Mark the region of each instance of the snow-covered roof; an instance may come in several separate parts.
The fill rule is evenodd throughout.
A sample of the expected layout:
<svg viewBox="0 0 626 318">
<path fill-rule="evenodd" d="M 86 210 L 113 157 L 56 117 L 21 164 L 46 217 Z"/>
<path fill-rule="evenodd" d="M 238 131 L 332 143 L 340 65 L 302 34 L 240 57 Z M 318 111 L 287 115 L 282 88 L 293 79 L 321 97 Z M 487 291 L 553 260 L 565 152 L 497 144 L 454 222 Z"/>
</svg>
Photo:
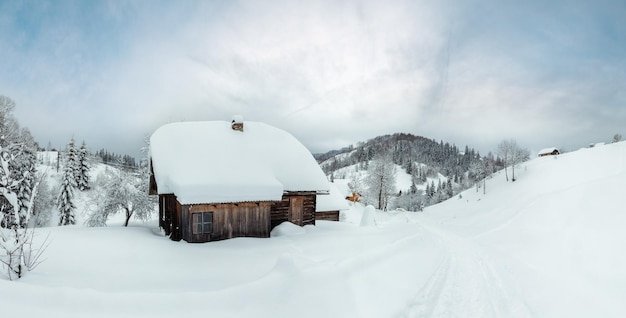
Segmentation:
<svg viewBox="0 0 626 318">
<path fill-rule="evenodd" d="M 316 212 L 335 211 L 347 210 L 350 208 L 345 198 L 345 197 L 335 183 L 330 183 L 330 190 L 328 195 L 317 195 L 316 200 Z"/>
<path fill-rule="evenodd" d="M 554 152 L 555 150 L 557 151 L 559 150 L 555 147 L 551 147 L 549 148 L 545 148 L 539 151 L 538 154 L 539 155 L 546 154 L 550 154 Z"/>
<path fill-rule="evenodd" d="M 167 124 L 157 129 L 150 138 L 150 152 L 153 171 L 159 194 L 175 194 L 180 204 L 219 203 L 254 201 L 270 201 L 281 200 L 284 191 L 329 191 L 329 183 L 321 169 L 308 149 L 290 134 L 282 130 L 260 122 L 244 121 L 244 132 L 232 130 L 230 121 L 207 121 L 205 122 L 184 122 Z"/>
</svg>

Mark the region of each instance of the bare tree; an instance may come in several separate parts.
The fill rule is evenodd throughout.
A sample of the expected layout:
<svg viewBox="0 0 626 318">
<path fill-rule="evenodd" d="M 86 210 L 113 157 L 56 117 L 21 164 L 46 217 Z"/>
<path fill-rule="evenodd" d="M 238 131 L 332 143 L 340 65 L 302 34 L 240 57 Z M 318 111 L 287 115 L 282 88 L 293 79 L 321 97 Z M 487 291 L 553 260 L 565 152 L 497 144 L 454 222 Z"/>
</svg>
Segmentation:
<svg viewBox="0 0 626 318">
<path fill-rule="evenodd" d="M 498 155 L 501 159 L 504 165 L 505 171 L 506 180 L 509 181 L 507 169 L 508 165 L 511 163 L 512 155 L 512 150 L 515 146 L 515 141 L 512 139 L 508 140 L 504 140 L 499 143 L 497 153 Z"/>
<path fill-rule="evenodd" d="M 503 140 L 498 146 L 498 155 L 503 161 L 505 168 L 505 172 L 506 180 L 509 180 L 508 176 L 507 167 L 511 165 L 512 171 L 512 176 L 511 180 L 514 181 L 516 180 L 515 175 L 515 170 L 516 166 L 525 161 L 529 159 L 530 153 L 527 149 L 519 147 L 514 139 L 507 140 Z"/>
<path fill-rule="evenodd" d="M 0 96 L 0 145 L 5 147 L 12 143 L 19 141 L 20 129 L 19 124 L 12 114 L 15 108 L 15 102 L 11 98 L 1 95 Z"/>
<path fill-rule="evenodd" d="M 613 137 L 613 143 L 615 143 L 621 141 L 622 137 L 622 135 L 618 133 L 616 133 Z"/>
<path fill-rule="evenodd" d="M 396 192 L 395 185 L 396 166 L 393 162 L 392 157 L 390 152 L 383 152 L 378 154 L 377 154 L 369 164 L 368 175 L 366 181 L 368 188 L 368 198 L 375 203 L 380 210 L 386 210 L 390 197 Z"/>
<path fill-rule="evenodd" d="M 515 174 L 515 167 L 520 164 L 528 160 L 530 156 L 530 154 L 529 150 L 515 146 L 515 148 L 513 149 L 511 165 L 512 165 L 512 181 L 516 181 Z"/>
<path fill-rule="evenodd" d="M 480 181 L 484 181 L 486 178 L 486 166 L 484 162 L 478 160 L 471 162 L 469 169 L 469 173 L 472 177 L 475 183 L 476 188 L 476 192 L 478 192 Z M 484 189 L 484 193 L 485 195 L 485 191 Z"/>
</svg>

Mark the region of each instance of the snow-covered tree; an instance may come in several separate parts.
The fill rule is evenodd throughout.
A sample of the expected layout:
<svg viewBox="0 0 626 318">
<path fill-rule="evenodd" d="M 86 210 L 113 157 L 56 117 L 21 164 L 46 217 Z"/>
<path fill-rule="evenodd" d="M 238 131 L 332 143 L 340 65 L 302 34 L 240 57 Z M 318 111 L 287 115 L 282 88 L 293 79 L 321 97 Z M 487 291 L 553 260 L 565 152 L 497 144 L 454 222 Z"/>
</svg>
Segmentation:
<svg viewBox="0 0 626 318">
<path fill-rule="evenodd" d="M 34 177 L 36 161 L 36 145 L 28 129 L 20 129 L 18 122 L 13 116 L 12 112 L 15 107 L 15 103 L 9 98 L 4 96 L 0 96 L 0 144 L 3 154 L 6 158 L 5 162 L 8 166 L 6 171 L 12 175 L 10 177 L 15 183 L 10 190 L 17 195 L 17 205 L 13 205 L 6 196 L 0 196 L 0 226 L 4 228 L 10 228 L 14 225 L 21 227 L 25 227 L 26 214 L 28 210 L 34 184 Z"/>
<path fill-rule="evenodd" d="M 32 209 L 32 214 L 31 218 L 35 227 L 42 227 L 49 226 L 52 219 L 54 207 L 55 207 L 55 196 L 54 189 L 49 186 L 45 172 L 39 172 L 37 178 L 38 182 L 37 195 L 34 197 Z"/>
<path fill-rule="evenodd" d="M 90 168 L 88 162 L 88 156 L 89 154 L 84 140 L 81 146 L 77 153 L 77 159 L 76 163 L 77 167 L 76 171 L 77 175 L 76 176 L 76 180 L 77 188 L 82 191 L 89 189 L 89 174 Z"/>
<path fill-rule="evenodd" d="M 13 220 L 7 223 L 8 227 L 0 227 L 0 263 L 6 272 L 6 276 L 11 280 L 17 278 L 21 278 L 25 272 L 33 269 L 40 263 L 39 259 L 44 250 L 47 245 L 45 240 L 43 248 L 33 248 L 33 242 L 34 232 L 28 229 L 29 219 L 31 210 L 29 209 L 24 214 L 20 213 L 12 213 Z M 15 190 L 19 188 L 21 180 L 16 178 L 16 176 L 11 169 L 11 162 L 16 158 L 12 155 L 0 145 L 0 195 L 4 198 L 8 205 L 3 204 L 0 208 L 2 212 L 6 209 L 10 209 L 13 211 L 20 211 L 21 205 L 21 199 L 19 195 Z M 30 207 L 32 206 L 32 200 L 36 194 L 37 184 L 33 186 L 33 194 L 30 198 L 30 202 L 23 205 Z M 0 216 L 4 224 L 6 214 L 2 213 Z"/>
<path fill-rule="evenodd" d="M 477 192 L 481 181 L 485 180 L 486 174 L 486 169 L 485 164 L 481 161 L 474 161 L 470 166 L 469 174 L 470 176 L 474 181 L 476 189 L 476 193 Z"/>
<path fill-rule="evenodd" d="M 622 137 L 622 135 L 618 133 L 616 133 L 613 137 L 613 138 L 612 142 L 615 143 L 621 141 Z"/>
<path fill-rule="evenodd" d="M 39 258 L 47 246 L 44 240 L 44 247 L 37 248 L 33 247 L 34 232 L 28 228 L 30 217 L 32 213 L 33 200 L 36 196 L 37 190 L 37 183 L 35 177 L 36 151 L 36 145 L 30 133 L 27 129 L 20 130 L 19 125 L 12 114 L 15 104 L 10 98 L 0 95 L 0 264 L 10 280 L 22 277 L 25 272 L 34 269 L 39 262 Z"/>
<path fill-rule="evenodd" d="M 508 176 L 507 167 L 510 166 L 512 167 L 512 181 L 516 181 L 515 174 L 515 167 L 521 163 L 529 159 L 530 153 L 527 149 L 521 148 L 519 147 L 514 139 L 504 140 L 498 145 L 498 155 L 504 164 L 506 180 L 509 180 Z"/>
<path fill-rule="evenodd" d="M 514 140 L 510 139 L 512 140 L 502 140 L 498 146 L 497 154 L 502 161 L 504 165 L 506 180 L 509 181 L 507 168 L 511 163 L 513 152 L 513 150 L 516 144 Z"/>
<path fill-rule="evenodd" d="M 69 161 L 66 161 L 61 181 L 59 194 L 57 198 L 57 207 L 60 213 L 60 217 L 58 225 L 72 225 L 76 223 L 75 216 L 75 206 L 73 202 L 73 189 L 76 187 L 75 180 L 74 170 L 72 166 Z"/>
<path fill-rule="evenodd" d="M 446 182 L 446 194 L 447 198 L 449 198 L 453 196 L 454 194 L 452 182 L 452 179 L 448 178 Z"/>
<path fill-rule="evenodd" d="M 391 152 L 381 152 L 375 156 L 373 160 L 369 163 L 368 174 L 366 182 L 368 186 L 368 197 L 371 202 L 375 203 L 379 210 L 385 210 L 392 195 L 396 194 L 395 183 L 396 167 L 392 160 Z"/>
<path fill-rule="evenodd" d="M 80 174 L 80 169 L 78 161 L 79 154 L 75 144 L 74 138 L 72 137 L 67 147 L 67 152 L 65 160 L 65 164 L 71 171 L 74 177 L 74 182 L 73 184 L 76 189 L 78 185 L 78 181 Z"/>
<path fill-rule="evenodd" d="M 515 167 L 520 164 L 528 160 L 530 156 L 530 154 L 529 150 L 515 146 L 512 151 L 511 163 L 512 167 L 512 181 L 516 181 L 515 174 Z"/>
<path fill-rule="evenodd" d="M 12 112 L 15 108 L 15 102 L 7 96 L 0 95 L 0 146 L 6 148 L 8 145 L 13 144 L 18 142 L 20 133 L 19 125 L 17 121 L 14 117 Z"/>
<path fill-rule="evenodd" d="M 148 183 L 146 176 L 143 172 L 135 173 L 120 171 L 116 169 L 108 169 L 98 176 L 97 183 L 101 184 L 104 191 L 94 194 L 91 201 L 93 208 L 91 213 L 86 221 L 86 225 L 91 226 L 105 226 L 107 220 L 110 215 L 122 212 L 125 214 L 125 221 L 124 226 L 127 226 L 131 218 L 147 221 L 155 211 L 155 203 L 154 199 L 148 195 Z"/>
<path fill-rule="evenodd" d="M 33 194 L 32 192 L 35 184 L 36 164 L 36 145 L 34 140 L 28 129 L 22 129 L 20 143 L 9 146 L 13 157 L 10 163 L 10 168 L 18 179 L 18 185 L 16 191 L 18 198 L 18 208 L 16 212 L 19 216 L 19 221 L 18 226 L 22 228 L 26 227 L 27 214 L 29 213 L 31 198 Z"/>
<path fill-rule="evenodd" d="M 353 195 L 359 195 L 363 193 L 363 183 L 359 174 L 358 171 L 353 171 L 350 176 L 350 181 L 348 182 L 348 186 Z"/>
</svg>

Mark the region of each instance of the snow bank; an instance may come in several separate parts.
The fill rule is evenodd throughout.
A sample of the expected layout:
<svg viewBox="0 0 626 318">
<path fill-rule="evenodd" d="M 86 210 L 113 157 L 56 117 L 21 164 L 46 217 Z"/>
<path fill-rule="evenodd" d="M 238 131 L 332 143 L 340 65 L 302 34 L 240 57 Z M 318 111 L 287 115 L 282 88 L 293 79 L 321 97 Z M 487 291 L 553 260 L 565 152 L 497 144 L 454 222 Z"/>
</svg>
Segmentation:
<svg viewBox="0 0 626 318">
<path fill-rule="evenodd" d="M 441 204 L 428 207 L 423 213 L 369 211 L 378 226 L 359 227 L 363 206 L 355 203 L 346 214 L 353 223 L 320 222 L 319 226 L 300 228 L 285 222 L 271 238 L 242 238 L 202 244 L 176 242 L 152 233 L 157 222 L 147 225 L 133 223 L 129 229 L 112 225 L 106 228 L 54 227 L 41 230 L 35 240 L 42 240 L 49 230 L 52 243 L 44 255 L 47 260 L 17 283 L 0 279 L 0 303 L 3 317 L 177 317 L 198 315 L 225 317 L 588 317 L 619 318 L 626 317 L 626 254 L 622 252 L 626 239 L 623 191 L 626 187 L 626 142 L 561 155 L 556 158 L 536 158 L 516 169 L 517 182 L 506 182 L 502 172 L 487 181 L 487 195 L 472 189 Z"/>
<path fill-rule="evenodd" d="M 375 209 L 372 205 L 368 205 L 363 211 L 360 224 L 362 227 L 365 226 L 371 226 L 376 225 L 375 218 Z"/>
<path fill-rule="evenodd" d="M 340 211 L 349 209 L 349 206 L 344 196 L 334 183 L 330 183 L 330 189 L 329 194 L 325 195 L 316 195 L 316 212 L 331 211 Z"/>
<path fill-rule="evenodd" d="M 487 182 L 487 195 L 470 190 L 462 193 L 462 199 L 453 199 L 425 209 L 425 220 L 437 227 L 444 228 L 489 251 L 493 258 L 491 265 L 494 271 L 508 274 L 512 284 L 509 288 L 539 317 L 626 317 L 626 254 L 620 252 L 626 244 L 626 231 L 622 228 L 626 221 L 623 205 L 623 195 L 626 188 L 626 143 L 622 142 L 563 154 L 556 157 L 542 157 L 531 160 L 516 170 L 517 182 L 506 182 L 504 173 L 497 174 Z"/>
<path fill-rule="evenodd" d="M 290 222 L 282 222 L 282 223 L 275 227 L 270 233 L 271 237 L 289 236 L 305 234 L 306 232 L 305 228 L 294 224 Z"/>
</svg>

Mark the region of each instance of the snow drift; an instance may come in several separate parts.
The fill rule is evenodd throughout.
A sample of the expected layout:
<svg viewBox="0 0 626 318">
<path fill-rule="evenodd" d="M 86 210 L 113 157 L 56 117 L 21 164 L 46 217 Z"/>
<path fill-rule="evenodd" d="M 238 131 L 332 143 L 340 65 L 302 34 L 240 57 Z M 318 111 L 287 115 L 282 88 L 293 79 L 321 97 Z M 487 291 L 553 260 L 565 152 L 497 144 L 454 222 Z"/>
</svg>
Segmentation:
<svg viewBox="0 0 626 318">
<path fill-rule="evenodd" d="M 367 226 L 360 227 L 363 206 L 352 206 L 344 222 L 324 222 L 293 232 L 285 224 L 285 231 L 267 239 L 240 238 L 203 244 L 174 242 L 155 233 L 155 223 L 122 228 L 112 223 L 108 228 L 86 228 L 74 226 L 41 230 L 41 235 L 49 231 L 53 242 L 46 254 L 47 260 L 36 270 L 15 283 L 0 279 L 0 302 L 4 316 L 88 317 L 169 317 L 201 314 L 224 317 L 614 317 L 626 317 L 626 274 L 624 192 L 626 188 L 626 143 L 622 142 L 552 157 L 536 158 L 520 166 L 517 182 L 506 182 L 503 174 L 496 174 L 487 181 L 487 195 L 472 189 L 441 204 L 429 207 L 422 213 L 376 211 Z"/>
</svg>

